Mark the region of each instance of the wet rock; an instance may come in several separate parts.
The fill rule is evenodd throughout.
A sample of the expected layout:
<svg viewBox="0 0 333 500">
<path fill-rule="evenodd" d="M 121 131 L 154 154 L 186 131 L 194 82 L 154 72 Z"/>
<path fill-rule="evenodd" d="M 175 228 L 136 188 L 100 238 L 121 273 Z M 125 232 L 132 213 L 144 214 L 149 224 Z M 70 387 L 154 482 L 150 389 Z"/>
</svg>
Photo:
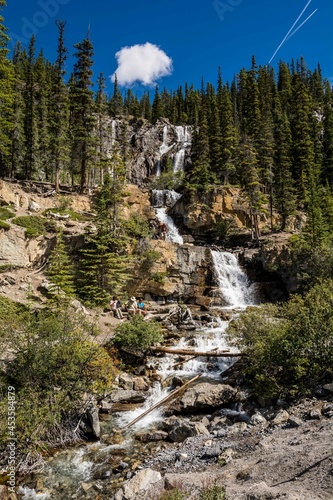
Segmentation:
<svg viewBox="0 0 333 500">
<path fill-rule="evenodd" d="M 149 383 L 142 377 L 135 377 L 133 380 L 133 386 L 134 390 L 139 391 L 147 391 L 149 388 Z"/>
<path fill-rule="evenodd" d="M 123 484 L 122 488 L 118 490 L 114 497 L 114 500 L 140 500 L 152 498 L 152 495 L 158 495 L 158 492 L 163 490 L 164 482 L 160 473 L 154 470 L 148 468 L 140 471 L 131 479 Z"/>
</svg>

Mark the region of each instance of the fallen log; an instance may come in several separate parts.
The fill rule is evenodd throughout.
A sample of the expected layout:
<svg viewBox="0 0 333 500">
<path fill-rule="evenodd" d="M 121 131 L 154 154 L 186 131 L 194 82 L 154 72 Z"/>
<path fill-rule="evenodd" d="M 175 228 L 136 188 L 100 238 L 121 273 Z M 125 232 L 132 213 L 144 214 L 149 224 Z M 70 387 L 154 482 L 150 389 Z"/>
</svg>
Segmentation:
<svg viewBox="0 0 333 500">
<path fill-rule="evenodd" d="M 246 355 L 243 353 L 232 353 L 228 350 L 214 351 L 197 351 L 182 349 L 173 349 L 165 347 L 152 347 L 151 350 L 155 352 L 173 354 L 188 355 L 196 357 L 241 357 Z"/>
<path fill-rule="evenodd" d="M 177 389 L 157 403 L 151 407 L 143 413 L 137 417 L 123 428 L 122 430 L 128 429 L 144 417 L 150 413 L 154 410 L 158 408 L 171 399 L 179 393 L 186 387 L 193 382 L 203 375 L 200 373 L 189 381 Z"/>
</svg>

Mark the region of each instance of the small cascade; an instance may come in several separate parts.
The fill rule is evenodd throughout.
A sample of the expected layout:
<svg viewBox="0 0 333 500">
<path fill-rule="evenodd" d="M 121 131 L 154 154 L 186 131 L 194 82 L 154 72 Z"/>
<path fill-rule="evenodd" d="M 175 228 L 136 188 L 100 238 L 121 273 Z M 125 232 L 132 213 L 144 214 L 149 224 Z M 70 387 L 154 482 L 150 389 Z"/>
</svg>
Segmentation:
<svg viewBox="0 0 333 500">
<path fill-rule="evenodd" d="M 173 169 L 174 173 L 184 170 L 185 156 L 186 149 L 191 146 L 191 128 L 187 126 L 177 126 L 175 127 L 177 138 L 177 143 L 182 145 L 175 155 Z"/>
<path fill-rule="evenodd" d="M 161 174 L 161 160 L 162 156 L 170 150 L 173 146 L 174 145 L 168 146 L 168 127 L 166 124 L 163 129 L 162 143 L 159 149 L 159 155 L 160 157 L 157 163 L 156 170 L 156 175 L 158 178 Z"/>
<path fill-rule="evenodd" d="M 154 207 L 158 208 L 165 207 L 173 207 L 175 204 L 182 196 L 181 194 L 176 192 L 177 191 L 169 190 L 164 189 L 166 190 L 152 190 L 152 196 L 151 194 L 153 208 Z"/>
<path fill-rule="evenodd" d="M 156 215 L 161 224 L 161 225 L 165 225 L 167 229 L 165 238 L 167 242 L 168 241 L 179 244 L 183 244 L 183 239 L 178 230 L 173 220 L 167 213 L 167 209 L 173 207 L 177 201 L 182 195 L 174 191 L 170 190 L 152 190 L 152 204 L 156 209 Z"/>
<path fill-rule="evenodd" d="M 236 255 L 228 252 L 220 252 L 211 250 L 215 273 L 219 287 L 219 289 L 226 306 L 230 308 L 244 308 L 249 305 L 253 305 L 256 303 L 255 294 L 252 286 L 250 286 L 249 281 L 246 275 L 240 268 Z"/>
<path fill-rule="evenodd" d="M 157 217 L 161 224 L 165 224 L 167 228 L 167 230 L 165 240 L 173 243 L 182 244 L 184 243 L 183 237 L 180 234 L 173 220 L 170 216 L 168 216 L 166 212 L 167 208 L 163 207 L 161 208 L 157 208 L 156 213 Z"/>
<path fill-rule="evenodd" d="M 117 135 L 117 126 L 118 124 L 117 120 L 112 120 L 111 125 L 111 147 L 113 147 L 115 143 Z"/>
</svg>

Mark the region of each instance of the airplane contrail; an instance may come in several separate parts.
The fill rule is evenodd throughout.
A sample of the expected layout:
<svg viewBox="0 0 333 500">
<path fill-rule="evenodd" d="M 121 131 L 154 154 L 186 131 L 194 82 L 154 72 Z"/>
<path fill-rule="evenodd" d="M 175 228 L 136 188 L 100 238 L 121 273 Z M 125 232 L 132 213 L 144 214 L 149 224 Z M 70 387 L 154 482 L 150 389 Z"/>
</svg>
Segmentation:
<svg viewBox="0 0 333 500">
<path fill-rule="evenodd" d="M 270 59 L 268 64 L 270 64 L 273 59 L 276 55 L 282 46 L 292 35 L 296 33 L 300 27 L 304 25 L 317 10 L 317 9 L 299 26 L 292 33 L 292 31 L 310 4 L 312 0 L 309 0 L 287 33 L 280 44 L 279 45 Z"/>
</svg>

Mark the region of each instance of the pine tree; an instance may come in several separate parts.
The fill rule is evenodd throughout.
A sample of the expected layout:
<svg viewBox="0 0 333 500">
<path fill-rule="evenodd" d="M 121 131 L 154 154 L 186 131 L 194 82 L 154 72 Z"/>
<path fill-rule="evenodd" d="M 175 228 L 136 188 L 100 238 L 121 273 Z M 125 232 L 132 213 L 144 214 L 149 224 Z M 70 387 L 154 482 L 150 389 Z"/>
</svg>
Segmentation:
<svg viewBox="0 0 333 500">
<path fill-rule="evenodd" d="M 24 132 L 25 114 L 24 89 L 25 88 L 24 75 L 24 66 L 23 62 L 26 55 L 23 52 L 19 41 L 15 46 L 13 55 L 14 77 L 14 92 L 15 94 L 13 106 L 13 128 L 11 136 L 11 164 L 10 177 L 15 178 L 18 174 L 22 174 L 24 170 L 25 146 L 25 136 Z"/>
<path fill-rule="evenodd" d="M 219 173 L 223 180 L 223 184 L 227 184 L 234 175 L 236 171 L 237 157 L 237 151 L 239 139 L 238 129 L 235 125 L 231 93 L 225 84 L 218 92 L 220 118 L 221 140 L 221 167 Z"/>
<path fill-rule="evenodd" d="M 69 100 L 68 91 L 64 81 L 64 77 L 66 73 L 65 66 L 67 58 L 67 49 L 64 42 L 65 22 L 57 19 L 56 23 L 58 30 L 58 35 L 57 58 L 54 67 L 52 82 L 52 89 L 50 103 L 50 127 L 52 140 L 50 149 L 53 161 L 55 190 L 59 193 L 60 187 L 60 181 L 61 175 L 69 161 Z"/>
<path fill-rule="evenodd" d="M 303 204 L 307 198 L 308 182 L 309 176 L 315 167 L 315 153 L 311 127 L 311 123 L 313 119 L 313 111 L 312 102 L 306 86 L 300 77 L 300 75 L 296 73 L 293 78 L 292 87 L 293 93 L 292 118 L 291 125 L 293 141 L 293 176 L 297 185 L 299 201 Z"/>
<path fill-rule="evenodd" d="M 322 150 L 323 161 L 322 170 L 322 180 L 325 185 L 327 181 L 332 188 L 333 186 L 333 92 L 330 84 L 326 81 L 325 87 L 325 91 L 323 113 L 323 127 Z"/>
<path fill-rule="evenodd" d="M 114 82 L 114 87 L 113 94 L 110 100 L 109 107 L 111 116 L 114 117 L 120 116 L 123 112 L 123 100 L 121 92 L 119 88 L 118 82 L 117 75 L 115 75 Z"/>
<path fill-rule="evenodd" d="M 289 120 L 286 112 L 282 110 L 279 94 L 275 93 L 274 104 L 275 126 L 274 131 L 275 143 L 275 147 L 273 173 L 274 174 L 273 181 L 274 205 L 281 217 L 281 230 L 285 229 L 287 218 L 296 212 L 296 199 L 294 185 L 292 175 L 292 138 Z"/>
<path fill-rule="evenodd" d="M 36 40 L 33 34 L 29 43 L 28 56 L 26 61 L 25 74 L 25 89 L 24 93 L 25 109 L 24 122 L 25 144 L 25 155 L 24 166 L 25 170 L 24 175 L 26 179 L 31 179 L 35 178 L 37 171 L 38 147 L 37 104 L 36 96 L 37 88 L 35 80 L 35 74 L 34 70 L 35 62 L 35 44 Z"/>
<path fill-rule="evenodd" d="M 62 297 L 64 293 L 69 296 L 73 296 L 75 288 L 74 285 L 74 269 L 65 246 L 64 238 L 62 230 L 59 230 L 56 237 L 56 244 L 50 254 L 48 265 L 47 274 L 50 277 L 51 281 L 55 286 L 54 292 L 57 300 Z"/>
<path fill-rule="evenodd" d="M 144 118 L 150 122 L 152 120 L 152 116 L 150 98 L 149 92 L 144 92 L 141 98 L 139 105 L 139 112 L 140 116 Z"/>
<path fill-rule="evenodd" d="M 92 84 L 93 46 L 90 40 L 89 35 L 83 41 L 73 46 L 78 50 L 74 55 L 77 60 L 74 66 L 73 76 L 71 80 L 71 133 L 73 138 L 72 147 L 72 160 L 79 165 L 80 175 L 80 185 L 82 191 L 87 185 L 87 181 L 90 164 L 94 153 L 94 145 L 95 141 L 94 132 L 96 121 L 94 113 L 94 105 L 93 92 L 91 89 Z"/>
<path fill-rule="evenodd" d="M 52 171 L 50 167 L 50 149 L 51 139 L 49 133 L 49 104 L 51 92 L 51 84 L 50 79 L 51 73 L 50 68 L 46 63 L 42 50 L 38 56 L 35 63 L 34 68 L 36 91 L 36 117 L 38 141 L 37 149 L 36 168 L 39 180 L 51 180 Z"/>
<path fill-rule="evenodd" d="M 107 122 L 108 100 L 105 92 L 106 86 L 106 80 L 103 74 L 101 72 L 97 80 L 98 88 L 95 101 L 97 124 L 96 128 L 98 137 L 96 147 L 96 164 L 99 169 L 99 180 L 102 185 L 104 181 L 104 175 L 108 162 L 108 154 L 106 146 L 107 142 L 107 136 L 108 132 L 107 127 Z M 93 182 L 93 186 L 96 182 L 96 173 L 94 168 L 93 176 L 94 174 Z"/>
<path fill-rule="evenodd" d="M 187 173 L 187 186 L 190 192 L 201 191 L 207 190 L 209 186 L 214 179 L 214 175 L 211 171 L 210 162 L 210 152 L 209 143 L 208 124 L 206 103 L 203 101 L 199 114 L 199 126 L 194 130 L 191 154 L 192 164 L 191 168 Z"/>
<path fill-rule="evenodd" d="M 0 14 L 0 172 L 7 174 L 10 172 L 10 153 L 11 135 L 13 128 L 13 114 L 14 92 L 14 72 L 13 65 L 8 58 L 8 53 L 9 51 L 7 47 L 9 39 L 7 33 L 7 29 L 3 23 L 4 19 Z M 6 5 L 5 0 L 0 0 L 0 13 Z"/>
<path fill-rule="evenodd" d="M 127 253 L 126 241 L 121 234 L 121 224 L 119 218 L 119 210 L 122 199 L 123 179 L 123 168 L 119 157 L 119 163 L 113 163 L 112 175 L 106 174 L 103 185 L 92 201 L 97 215 L 96 226 L 96 233 L 86 237 L 86 244 L 81 250 L 80 269 L 78 281 L 79 286 L 77 293 L 87 302 L 106 306 L 110 296 L 118 294 L 128 279 L 131 267 L 130 258 Z"/>
<path fill-rule="evenodd" d="M 155 124 L 160 117 L 164 116 L 164 111 L 163 109 L 161 96 L 159 92 L 158 86 L 156 84 L 154 98 L 152 106 L 152 123 Z"/>
</svg>

